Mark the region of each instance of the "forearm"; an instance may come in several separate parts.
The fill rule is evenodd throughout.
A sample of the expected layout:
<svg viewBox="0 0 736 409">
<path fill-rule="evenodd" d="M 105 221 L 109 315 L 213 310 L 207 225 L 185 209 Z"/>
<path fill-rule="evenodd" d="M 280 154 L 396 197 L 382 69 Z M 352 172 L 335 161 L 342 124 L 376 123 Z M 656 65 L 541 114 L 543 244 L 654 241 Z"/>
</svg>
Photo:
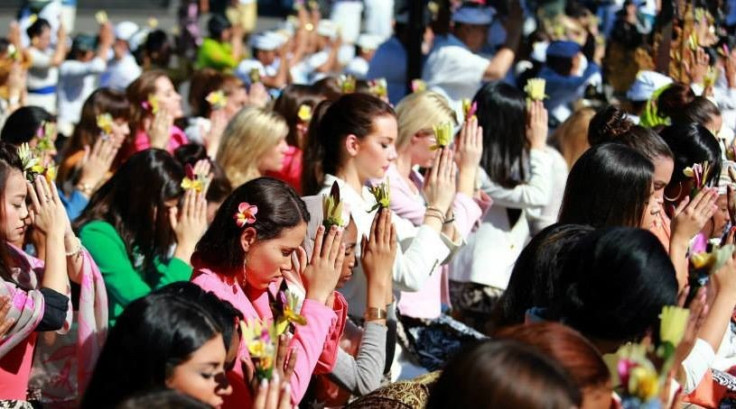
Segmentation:
<svg viewBox="0 0 736 409">
<path fill-rule="evenodd" d="M 457 184 L 457 192 L 465 194 L 469 197 L 473 197 L 475 189 L 475 184 L 477 169 L 477 165 L 472 167 L 460 167 L 460 169 Z"/>
<path fill-rule="evenodd" d="M 70 280 L 78 284 L 81 284 L 81 277 L 83 269 L 83 261 L 81 241 L 72 233 L 64 235 L 64 245 L 67 263 L 67 273 Z"/>
<path fill-rule="evenodd" d="M 697 336 L 705 341 L 712 347 L 717 352 L 723 339 L 724 334 L 728 327 L 734 310 L 734 302 L 731 296 L 727 294 L 719 293 L 710 307 L 710 310 L 701 329 Z"/>
<path fill-rule="evenodd" d="M 485 71 L 483 79 L 487 81 L 499 80 L 504 78 L 515 60 L 515 52 L 508 48 L 502 48 L 492 59 Z"/>
<path fill-rule="evenodd" d="M 51 289 L 64 295 L 67 291 L 68 283 L 66 271 L 66 263 L 64 251 L 64 238 L 63 234 L 52 231 L 46 233 L 45 271 L 41 285 L 43 287 Z"/>
<path fill-rule="evenodd" d="M 682 290 L 688 283 L 688 262 L 687 258 L 688 246 L 688 240 L 684 240 L 677 235 L 673 235 L 670 244 L 670 258 L 675 269 L 679 290 Z"/>
</svg>

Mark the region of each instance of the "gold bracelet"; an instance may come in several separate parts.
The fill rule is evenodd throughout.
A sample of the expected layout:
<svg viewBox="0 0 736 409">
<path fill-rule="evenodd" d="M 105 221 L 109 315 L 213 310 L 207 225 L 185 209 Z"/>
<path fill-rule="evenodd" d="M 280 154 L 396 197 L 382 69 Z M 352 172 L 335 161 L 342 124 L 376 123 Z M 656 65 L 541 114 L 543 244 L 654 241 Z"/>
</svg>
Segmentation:
<svg viewBox="0 0 736 409">
<path fill-rule="evenodd" d="M 381 320 L 385 320 L 387 317 L 387 311 L 384 309 L 372 307 L 368 307 L 364 315 L 364 319 L 366 322 L 370 321 Z"/>
<path fill-rule="evenodd" d="M 432 213 L 426 213 L 425 211 L 425 218 L 430 217 L 436 218 L 441 221 L 440 222 L 440 223 L 444 224 L 444 217 L 440 215 Z"/>
</svg>

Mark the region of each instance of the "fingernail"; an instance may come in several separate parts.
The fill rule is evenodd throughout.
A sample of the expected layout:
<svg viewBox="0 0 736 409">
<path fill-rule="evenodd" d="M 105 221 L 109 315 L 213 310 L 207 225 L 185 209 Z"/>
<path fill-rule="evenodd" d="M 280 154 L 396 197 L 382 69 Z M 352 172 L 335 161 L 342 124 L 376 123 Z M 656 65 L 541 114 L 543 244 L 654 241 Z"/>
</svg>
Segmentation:
<svg viewBox="0 0 736 409">
<path fill-rule="evenodd" d="M 288 383 L 284 383 L 282 386 L 282 388 L 286 393 L 290 393 L 290 384 Z"/>
<path fill-rule="evenodd" d="M 274 372 L 272 376 L 272 378 L 271 382 L 274 384 L 278 384 L 280 380 L 279 378 L 279 374 L 276 372 Z"/>
<path fill-rule="evenodd" d="M 259 385 L 259 387 L 262 391 L 263 390 L 267 389 L 268 385 L 268 380 L 264 378 L 265 379 L 262 379 Z"/>
</svg>

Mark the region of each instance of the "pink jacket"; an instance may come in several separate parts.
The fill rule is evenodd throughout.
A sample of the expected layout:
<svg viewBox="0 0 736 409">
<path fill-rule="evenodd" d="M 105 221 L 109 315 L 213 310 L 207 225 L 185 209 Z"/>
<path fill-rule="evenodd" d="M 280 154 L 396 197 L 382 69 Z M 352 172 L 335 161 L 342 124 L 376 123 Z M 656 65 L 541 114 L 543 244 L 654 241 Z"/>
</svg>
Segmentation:
<svg viewBox="0 0 736 409">
<path fill-rule="evenodd" d="M 414 292 L 401 292 L 399 307 L 402 314 L 417 318 L 426 318 L 431 319 L 439 317 L 441 310 L 441 302 L 444 298 L 449 302 L 447 295 L 442 293 L 447 275 L 446 273 L 447 267 L 442 267 L 442 274 L 436 274 L 429 278 L 420 291 Z M 416 194 L 401 176 L 394 164 L 386 172 L 386 179 L 390 182 L 391 194 L 391 209 L 397 215 L 412 222 L 416 226 L 422 225 L 427 204 L 421 194 Z M 457 193 L 453 203 L 454 222 L 458 232 L 465 238 L 471 231 L 476 223 L 491 205 L 491 200 L 477 202 L 464 194 Z M 424 181 L 422 176 L 418 172 L 412 171 L 410 178 L 417 189 L 421 192 Z"/>
<path fill-rule="evenodd" d="M 301 313 L 307 320 L 308 324 L 304 326 L 296 326 L 295 332 L 291 340 L 291 348 L 295 349 L 298 357 L 291 383 L 292 403 L 297 404 L 305 394 L 312 375 L 318 367 L 318 363 L 330 372 L 335 362 L 319 362 L 324 350 L 332 350 L 336 352 L 336 342 L 331 335 L 338 321 L 336 313 L 332 309 L 308 299 L 303 302 Z M 220 298 L 229 302 L 243 314 L 246 320 L 252 319 L 273 320 L 273 315 L 269 304 L 268 291 L 254 300 L 250 300 L 233 277 L 220 274 L 206 268 L 198 268 L 193 272 L 192 281 L 206 291 L 211 291 Z M 247 395 L 247 388 L 234 388 L 234 393 L 225 399 L 225 407 L 250 407 L 252 400 L 250 396 L 242 396 L 244 390 Z M 239 356 L 249 362 L 249 356 L 245 342 L 241 341 Z M 240 372 L 239 365 L 235 365 L 234 371 Z M 335 346 L 325 345 L 329 341 Z"/>
</svg>

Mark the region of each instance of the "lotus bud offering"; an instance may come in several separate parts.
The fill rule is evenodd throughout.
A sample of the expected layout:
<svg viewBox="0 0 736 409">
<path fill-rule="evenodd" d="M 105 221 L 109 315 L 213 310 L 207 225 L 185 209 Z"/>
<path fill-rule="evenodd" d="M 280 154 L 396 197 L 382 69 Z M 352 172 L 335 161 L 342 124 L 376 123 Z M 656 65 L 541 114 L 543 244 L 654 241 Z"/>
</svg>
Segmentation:
<svg viewBox="0 0 736 409">
<path fill-rule="evenodd" d="M 340 197 L 340 193 L 338 183 L 334 182 L 331 189 L 330 194 L 323 197 L 323 225 L 327 232 L 333 226 L 342 227 L 346 226 L 347 222 L 343 216 L 343 204 Z"/>
<path fill-rule="evenodd" d="M 527 94 L 529 100 L 534 101 L 541 101 L 546 98 L 545 92 L 546 82 L 544 79 L 538 78 L 529 79 L 524 89 Z"/>
<path fill-rule="evenodd" d="M 435 150 L 449 146 L 452 142 L 454 134 L 454 130 L 451 122 L 446 122 L 439 125 L 432 126 L 435 134 L 436 144 L 430 149 Z"/>
<path fill-rule="evenodd" d="M 379 208 L 389 208 L 390 204 L 390 187 L 388 181 L 372 187 L 369 190 L 376 200 L 377 203 L 368 211 L 371 212 Z"/>
</svg>

